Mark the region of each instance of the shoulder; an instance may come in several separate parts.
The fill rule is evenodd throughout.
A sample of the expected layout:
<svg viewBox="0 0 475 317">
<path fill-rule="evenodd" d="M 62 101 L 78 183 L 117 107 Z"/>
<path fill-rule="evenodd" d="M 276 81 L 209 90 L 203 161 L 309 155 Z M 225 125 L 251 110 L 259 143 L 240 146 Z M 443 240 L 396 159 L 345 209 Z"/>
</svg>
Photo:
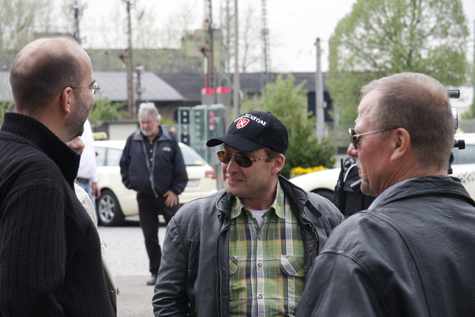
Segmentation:
<svg viewBox="0 0 475 317">
<path fill-rule="evenodd" d="M 381 241 L 387 241 L 392 243 L 400 238 L 400 236 L 391 223 L 378 217 L 378 211 L 362 211 L 349 217 L 333 230 L 331 235 L 324 248 L 324 251 L 337 251 L 352 254 L 356 257 L 360 257 L 364 254 L 378 249 L 377 253 L 385 253 L 384 248 L 380 248 L 381 245 L 374 242 Z"/>
<path fill-rule="evenodd" d="M 0 146 L 2 149 L 2 155 L 0 159 L 0 164 L 1 168 L 0 172 L 0 176 L 3 181 L 12 180 L 23 187 L 33 183 L 37 185 L 44 184 L 53 184 L 63 178 L 62 174 L 58 166 L 44 153 L 28 142 L 14 142 L 0 142 Z"/>
<path fill-rule="evenodd" d="M 186 244 L 201 240 L 202 236 L 206 237 L 205 241 L 208 243 L 214 240 L 218 236 L 223 224 L 224 217 L 220 217 L 220 212 L 215 205 L 220 196 L 220 191 L 218 193 L 191 201 L 182 206 L 177 212 L 170 222 L 167 228 L 167 235 L 174 236 L 179 236 L 182 241 Z"/>
<path fill-rule="evenodd" d="M 312 205 L 316 207 L 319 212 L 323 215 L 332 216 L 342 216 L 342 215 L 338 208 L 331 202 L 327 199 L 315 193 L 308 192 L 308 199 L 311 203 Z"/>
<path fill-rule="evenodd" d="M 77 184 L 75 183 L 74 185 L 75 193 L 79 201 L 93 221 L 95 225 L 96 223 L 96 219 L 95 210 L 92 202 L 89 196 L 85 190 Z"/>
<path fill-rule="evenodd" d="M 198 218 L 202 218 L 209 219 L 212 215 L 216 215 L 216 219 L 219 211 L 216 206 L 217 200 L 225 194 L 224 190 L 221 190 L 213 194 L 193 200 L 183 205 L 177 212 L 174 217 L 176 223 L 188 222 L 193 219 L 197 220 Z"/>
</svg>

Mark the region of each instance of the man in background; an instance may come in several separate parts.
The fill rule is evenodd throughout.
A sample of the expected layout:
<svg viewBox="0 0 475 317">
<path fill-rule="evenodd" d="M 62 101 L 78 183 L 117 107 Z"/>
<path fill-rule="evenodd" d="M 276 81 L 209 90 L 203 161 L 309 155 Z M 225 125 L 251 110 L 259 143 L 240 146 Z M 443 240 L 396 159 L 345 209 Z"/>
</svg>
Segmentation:
<svg viewBox="0 0 475 317">
<path fill-rule="evenodd" d="M 96 159 L 96 153 L 94 147 L 94 140 L 92 132 L 92 128 L 90 123 L 87 118 L 84 124 L 84 131 L 81 137 L 85 145 L 81 158 L 77 177 L 77 181 L 78 185 L 82 187 L 88 194 L 94 206 L 94 211 L 96 208 L 95 199 L 98 199 L 100 196 L 100 189 L 97 184 L 98 178 L 97 166 Z M 95 210 L 96 218 L 97 220 L 97 213 Z"/>
<path fill-rule="evenodd" d="M 160 125 L 160 114 L 153 103 L 142 103 L 139 108 L 138 114 L 140 129 L 133 133 L 128 139 L 120 161 L 122 180 L 126 187 L 137 191 L 137 199 L 139 210 L 140 224 L 144 235 L 146 248 L 149 259 L 149 269 L 152 277 L 147 281 L 146 285 L 155 285 L 161 259 L 161 250 L 158 239 L 159 220 L 158 215 L 162 214 L 167 225 L 179 207 L 178 195 L 182 193 L 187 183 L 188 179 L 184 160 L 175 135 Z"/>
<path fill-rule="evenodd" d="M 84 122 L 94 104 L 94 95 L 101 89 L 95 81 L 89 56 L 72 38 L 45 38 L 31 42 L 18 53 L 11 68 L 10 81 L 15 105 L 10 113 L 6 113 L 0 136 L 0 316 L 115 316 L 109 297 L 102 264 L 100 240 L 94 225 L 75 195 L 74 183 L 79 165 L 80 156 L 66 145 L 67 142 L 82 134 Z"/>
<path fill-rule="evenodd" d="M 438 81 L 424 74 L 412 73 L 402 73 L 376 80 L 363 87 L 355 128 L 350 130 L 351 143 L 347 153 L 357 159 L 362 193 L 377 197 L 367 210 L 352 215 L 333 231 L 324 249 L 317 259 L 301 301 L 297 309 L 298 316 L 472 316 L 475 308 L 475 277 L 473 270 L 475 263 L 475 204 L 459 180 L 447 176 L 449 159 L 454 143 L 455 124 L 446 90 Z"/>
</svg>

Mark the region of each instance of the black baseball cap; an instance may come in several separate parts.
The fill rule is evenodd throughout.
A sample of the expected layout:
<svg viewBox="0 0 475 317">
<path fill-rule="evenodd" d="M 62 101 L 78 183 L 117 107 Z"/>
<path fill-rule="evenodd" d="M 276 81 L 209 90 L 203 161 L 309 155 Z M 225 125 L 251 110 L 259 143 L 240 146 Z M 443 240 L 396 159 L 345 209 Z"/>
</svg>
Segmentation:
<svg viewBox="0 0 475 317">
<path fill-rule="evenodd" d="M 288 132 L 285 125 L 269 112 L 257 111 L 252 111 L 242 115 L 236 119 L 229 127 L 226 135 L 208 140 L 206 144 L 209 148 L 224 143 L 239 151 L 248 152 L 257 150 L 263 148 L 269 148 L 284 155 L 288 147 Z"/>
</svg>

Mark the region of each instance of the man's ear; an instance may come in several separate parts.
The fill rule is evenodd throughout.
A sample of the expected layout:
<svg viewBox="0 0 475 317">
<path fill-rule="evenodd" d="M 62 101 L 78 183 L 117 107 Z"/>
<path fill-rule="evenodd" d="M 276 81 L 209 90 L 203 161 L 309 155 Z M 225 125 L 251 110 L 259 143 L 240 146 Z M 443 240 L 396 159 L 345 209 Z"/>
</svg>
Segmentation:
<svg viewBox="0 0 475 317">
<path fill-rule="evenodd" d="M 62 109 L 66 114 L 70 114 L 72 112 L 73 104 L 75 100 L 72 88 L 70 87 L 66 87 L 62 92 L 60 96 L 60 104 Z"/>
<path fill-rule="evenodd" d="M 273 167 L 272 171 L 276 174 L 277 174 L 283 169 L 285 162 L 285 157 L 283 154 L 279 154 L 274 160 Z"/>
<path fill-rule="evenodd" d="M 390 140 L 393 151 L 393 153 L 391 156 L 391 160 L 397 160 L 406 155 L 411 146 L 410 143 L 410 135 L 406 129 L 402 128 L 397 128 L 391 137 Z"/>
</svg>

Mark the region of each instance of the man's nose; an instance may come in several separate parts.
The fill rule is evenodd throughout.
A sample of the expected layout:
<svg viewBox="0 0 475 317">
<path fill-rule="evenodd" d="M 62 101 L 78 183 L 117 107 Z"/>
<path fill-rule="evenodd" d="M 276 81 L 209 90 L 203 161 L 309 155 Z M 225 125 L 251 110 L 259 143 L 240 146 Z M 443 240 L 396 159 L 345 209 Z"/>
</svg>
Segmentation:
<svg viewBox="0 0 475 317">
<path fill-rule="evenodd" d="M 230 161 L 227 164 L 226 171 L 229 173 L 238 171 L 240 167 L 237 163 L 234 156 L 232 156 Z"/>
<path fill-rule="evenodd" d="M 357 158 L 357 151 L 354 147 L 352 143 L 351 142 L 347 150 L 347 154 L 350 156 Z"/>
</svg>

